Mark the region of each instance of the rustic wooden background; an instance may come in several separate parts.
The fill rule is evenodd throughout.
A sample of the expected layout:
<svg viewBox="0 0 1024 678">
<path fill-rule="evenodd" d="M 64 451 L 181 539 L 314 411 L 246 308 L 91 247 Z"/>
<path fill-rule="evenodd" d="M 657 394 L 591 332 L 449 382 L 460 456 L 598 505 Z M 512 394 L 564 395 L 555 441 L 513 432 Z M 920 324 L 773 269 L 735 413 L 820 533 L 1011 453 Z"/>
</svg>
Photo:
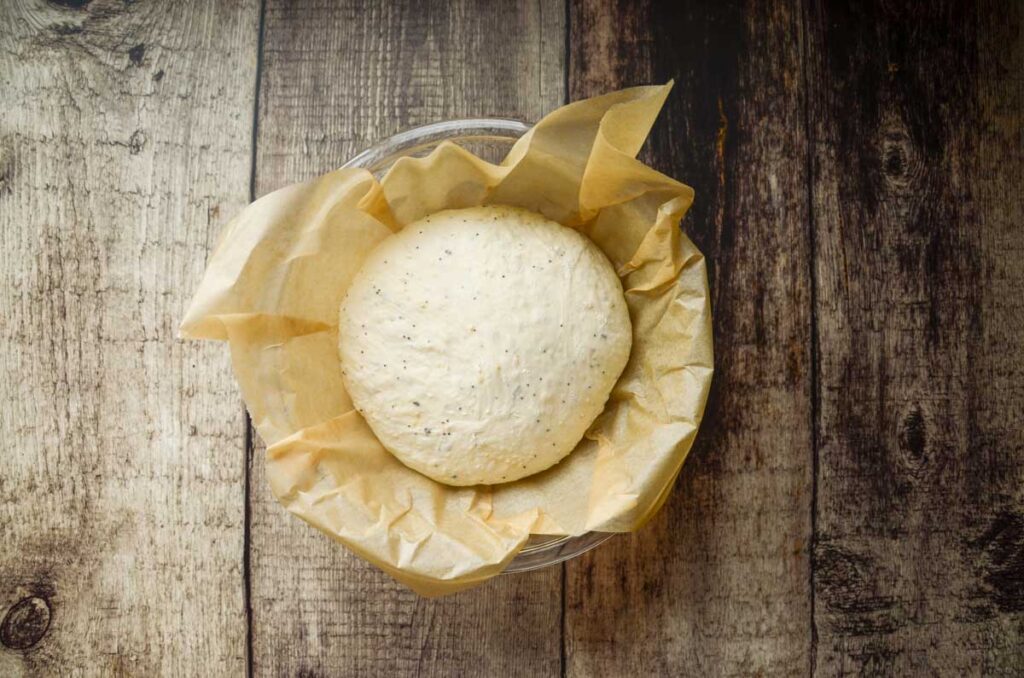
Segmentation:
<svg viewBox="0 0 1024 678">
<path fill-rule="evenodd" d="M 0 15 L 0 675 L 285 676 L 1022 675 L 1024 664 L 1024 13 L 1021 2 L 767 0 L 478 2 L 2 0 Z M 503 116 L 533 120 L 568 100 L 673 77 L 677 86 L 644 154 L 649 162 L 696 187 L 698 200 L 683 226 L 710 259 L 718 370 L 705 424 L 670 502 L 650 525 L 563 566 L 506 578 L 445 599 L 424 601 L 290 517 L 271 499 L 223 345 L 179 341 L 175 330 L 219 230 L 252 197 L 332 169 L 365 145 L 409 126 L 452 117 Z"/>
</svg>

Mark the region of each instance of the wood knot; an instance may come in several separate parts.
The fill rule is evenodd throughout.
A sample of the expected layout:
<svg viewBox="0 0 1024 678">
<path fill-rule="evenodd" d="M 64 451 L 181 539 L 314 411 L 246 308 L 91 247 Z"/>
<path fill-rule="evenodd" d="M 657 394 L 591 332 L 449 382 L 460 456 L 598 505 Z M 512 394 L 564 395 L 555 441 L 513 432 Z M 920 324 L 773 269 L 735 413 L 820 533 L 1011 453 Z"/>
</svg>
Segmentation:
<svg viewBox="0 0 1024 678">
<path fill-rule="evenodd" d="M 880 166 L 880 174 L 888 192 L 897 197 L 909 197 L 913 192 L 922 172 L 921 161 L 909 132 L 901 118 L 891 111 L 885 118 L 879 131 L 879 139 L 877 149 L 877 161 Z"/>
<path fill-rule="evenodd" d="M 906 159 L 904 149 L 898 145 L 891 145 L 884 150 L 883 163 L 884 172 L 890 177 L 895 178 L 901 177 L 905 172 L 906 168 Z"/>
<path fill-rule="evenodd" d="M 927 422 L 919 405 L 914 405 L 901 421 L 897 437 L 901 457 L 906 465 L 913 470 L 919 470 L 928 463 L 927 445 L 928 441 Z"/>
<path fill-rule="evenodd" d="M 840 547 L 829 545 L 821 545 L 815 551 L 815 568 L 820 588 L 827 594 L 826 599 L 830 606 L 842 609 L 848 605 L 848 601 L 858 599 L 866 585 L 865 569 L 869 569 L 869 560 Z"/>
<path fill-rule="evenodd" d="M 995 516 L 985 532 L 970 544 L 974 548 L 978 574 L 983 584 L 983 594 L 999 610 L 1005 613 L 1019 613 L 1024 611 L 1024 514 L 1012 511 L 1003 511 Z"/>
<path fill-rule="evenodd" d="M 91 0 L 48 0 L 50 4 L 60 7 L 70 9 L 81 9 L 90 4 Z"/>
<path fill-rule="evenodd" d="M 11 187 L 13 182 L 14 168 L 13 154 L 7 152 L 6 147 L 0 146 L 0 197 L 12 193 Z"/>
<path fill-rule="evenodd" d="M 0 624 L 0 643 L 9 648 L 19 650 L 27 649 L 38 643 L 46 633 L 49 627 L 51 619 L 51 611 L 49 603 L 43 598 L 36 596 L 29 596 L 16 603 L 7 613 Z"/>
<path fill-rule="evenodd" d="M 837 544 L 819 543 L 814 550 L 814 563 L 817 589 L 828 612 L 832 626 L 844 634 L 890 633 L 901 625 L 900 613 L 893 597 L 881 594 L 877 589 L 877 581 L 886 579 L 871 555 L 854 552 Z"/>
<path fill-rule="evenodd" d="M 912 144 L 905 130 L 887 132 L 881 144 L 881 162 L 883 175 L 889 184 L 902 185 L 912 182 L 915 172 L 915 156 Z"/>
<path fill-rule="evenodd" d="M 128 144 L 128 148 L 131 155 L 138 155 L 143 149 L 148 141 L 148 137 L 143 130 L 136 130 L 129 139 Z"/>
<path fill-rule="evenodd" d="M 136 67 L 140 67 L 143 65 L 143 61 L 145 54 L 145 45 L 141 43 L 129 48 L 128 55 L 131 63 Z"/>
</svg>

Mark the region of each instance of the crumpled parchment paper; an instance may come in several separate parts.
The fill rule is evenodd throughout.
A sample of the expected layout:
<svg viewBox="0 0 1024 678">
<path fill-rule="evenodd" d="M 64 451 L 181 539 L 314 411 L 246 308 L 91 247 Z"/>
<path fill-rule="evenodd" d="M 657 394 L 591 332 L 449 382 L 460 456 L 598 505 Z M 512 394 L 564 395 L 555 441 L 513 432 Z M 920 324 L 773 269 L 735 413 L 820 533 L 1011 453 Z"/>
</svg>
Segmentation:
<svg viewBox="0 0 1024 678">
<path fill-rule="evenodd" d="M 704 258 L 678 227 L 693 198 L 692 190 L 635 159 L 672 84 L 628 89 L 563 106 L 545 117 L 520 139 L 500 165 L 491 165 L 452 143 L 444 143 L 426 157 L 399 159 L 379 183 L 366 169 L 344 169 L 270 193 L 248 206 L 226 226 L 180 329 L 184 337 L 226 340 L 230 345 L 232 364 L 255 427 L 267 445 L 267 474 L 275 495 L 287 509 L 423 595 L 440 595 L 472 586 L 500 573 L 532 534 L 577 535 L 591 530 L 622 532 L 638 529 L 663 503 L 694 440 L 709 389 L 713 363 L 710 307 Z M 506 485 L 457 488 L 440 484 L 404 466 L 384 449 L 353 406 L 342 385 L 337 347 L 337 307 L 365 257 L 377 244 L 412 221 L 441 209 L 505 203 L 537 211 L 589 236 L 608 256 L 622 280 L 634 330 L 632 355 L 603 412 L 574 451 L 550 470 Z"/>
</svg>

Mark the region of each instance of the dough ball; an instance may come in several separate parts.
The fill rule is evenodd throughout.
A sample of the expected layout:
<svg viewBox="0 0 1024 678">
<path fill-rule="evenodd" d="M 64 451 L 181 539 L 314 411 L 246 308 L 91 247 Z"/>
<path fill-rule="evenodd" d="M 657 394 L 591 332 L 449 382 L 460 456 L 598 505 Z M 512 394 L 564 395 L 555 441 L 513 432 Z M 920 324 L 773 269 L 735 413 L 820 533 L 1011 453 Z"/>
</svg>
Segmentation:
<svg viewBox="0 0 1024 678">
<path fill-rule="evenodd" d="M 406 465 L 449 486 L 511 482 L 549 468 L 570 453 L 599 414 L 628 359 L 631 347 L 631 326 L 620 281 L 607 258 L 589 239 L 534 212 L 501 206 L 442 211 L 410 225 L 372 251 L 341 304 L 339 340 L 344 382 L 354 403 L 384 446 Z"/>
</svg>

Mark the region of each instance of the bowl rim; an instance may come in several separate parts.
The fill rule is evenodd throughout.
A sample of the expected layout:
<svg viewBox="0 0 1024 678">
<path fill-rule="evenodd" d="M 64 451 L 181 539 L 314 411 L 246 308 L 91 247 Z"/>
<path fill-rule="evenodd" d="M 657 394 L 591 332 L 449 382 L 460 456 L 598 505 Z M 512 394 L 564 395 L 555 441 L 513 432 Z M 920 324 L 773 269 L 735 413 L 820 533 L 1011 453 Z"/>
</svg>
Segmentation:
<svg viewBox="0 0 1024 678">
<path fill-rule="evenodd" d="M 470 140 L 476 139 L 483 140 L 498 138 L 519 138 L 531 129 L 533 125 L 519 120 L 504 118 L 467 118 L 440 121 L 406 129 L 372 144 L 345 162 L 341 167 L 346 168 L 367 167 L 389 159 L 393 155 L 397 157 L 408 155 L 419 148 L 433 145 L 437 142 L 456 138 Z"/>
<path fill-rule="evenodd" d="M 444 141 L 466 140 L 489 141 L 519 139 L 532 128 L 533 124 L 509 118 L 465 118 L 440 121 L 406 129 L 371 144 L 344 163 L 341 168 L 365 168 L 375 173 L 386 169 L 398 159 L 435 146 Z M 542 543 L 531 546 L 528 542 L 512 559 L 500 574 L 512 574 L 531 571 L 557 565 L 586 553 L 613 537 L 617 533 L 588 531 L 578 535 L 529 535 L 538 540 L 547 539 Z"/>
</svg>

